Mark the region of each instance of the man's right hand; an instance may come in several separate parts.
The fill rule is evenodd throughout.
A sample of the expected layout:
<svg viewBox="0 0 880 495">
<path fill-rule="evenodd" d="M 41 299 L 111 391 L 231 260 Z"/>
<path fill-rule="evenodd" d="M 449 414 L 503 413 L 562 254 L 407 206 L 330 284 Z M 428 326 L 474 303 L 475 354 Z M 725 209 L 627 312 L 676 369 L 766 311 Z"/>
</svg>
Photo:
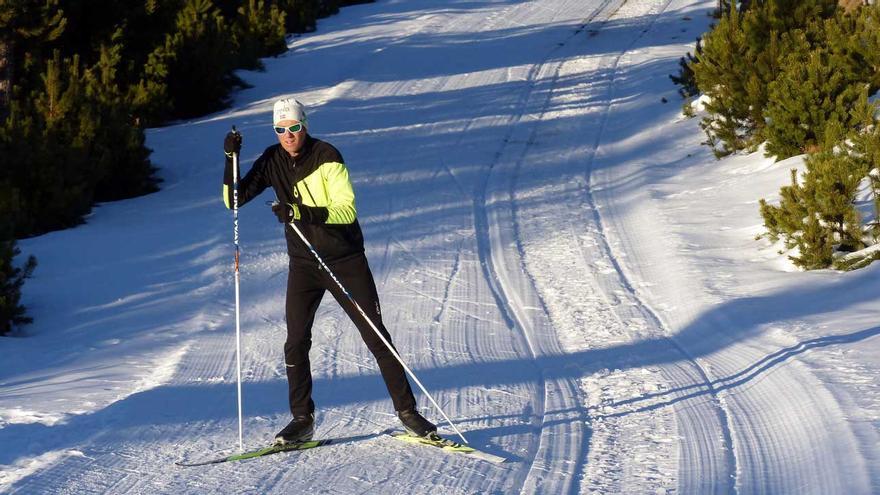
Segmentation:
<svg viewBox="0 0 880 495">
<path fill-rule="evenodd" d="M 230 131 L 226 136 L 224 140 L 224 151 L 226 155 L 231 157 L 233 153 L 239 153 L 241 149 L 242 143 L 242 136 L 240 132 L 234 131 Z"/>
<path fill-rule="evenodd" d="M 301 218 L 300 210 L 296 204 L 288 204 L 277 202 L 272 205 L 272 210 L 281 224 L 288 223 L 294 220 L 300 220 Z"/>
</svg>

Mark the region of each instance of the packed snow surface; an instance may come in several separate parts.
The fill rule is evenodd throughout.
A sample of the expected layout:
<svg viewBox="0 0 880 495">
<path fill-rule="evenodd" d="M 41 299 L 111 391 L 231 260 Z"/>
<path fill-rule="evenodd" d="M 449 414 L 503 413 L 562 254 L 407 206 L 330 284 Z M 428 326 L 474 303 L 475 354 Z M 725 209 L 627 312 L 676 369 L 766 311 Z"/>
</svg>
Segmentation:
<svg viewBox="0 0 880 495">
<path fill-rule="evenodd" d="M 149 131 L 147 140 L 165 183 L 159 193 L 98 207 L 83 226 L 20 242 L 23 252 L 41 262 L 23 297 L 36 322 L 17 337 L 0 339 L 0 490 L 12 493 L 628 493 L 767 493 L 864 494 L 880 492 L 880 322 L 880 265 L 849 273 L 798 271 L 761 234 L 758 199 L 773 199 L 801 158 L 775 164 L 758 153 L 716 161 L 702 142 L 698 120 L 681 117 L 681 101 L 668 77 L 709 23 L 710 0 L 390 0 L 352 7 L 320 23 L 316 33 L 290 39 L 290 52 L 265 62 L 266 71 L 241 74 L 253 87 L 238 93 L 229 111 Z M 233 124 L 244 134 L 243 169 L 276 139 L 270 128 L 272 102 L 295 95 L 310 108 L 310 133 L 339 147 L 349 167 L 386 322 L 402 355 L 475 447 L 509 459 L 498 465 L 397 442 L 377 433 L 398 424 L 373 359 L 339 306 L 328 296 L 318 312 L 312 350 L 318 437 L 339 439 L 334 446 L 194 469 L 173 465 L 235 452 L 238 448 L 231 215 L 221 203 L 222 138 Z M 263 446 L 287 421 L 283 307 L 288 261 L 280 227 L 266 205 L 269 192 L 240 211 L 245 447 Z M 439 423 L 440 416 L 419 392 L 421 411 Z"/>
</svg>

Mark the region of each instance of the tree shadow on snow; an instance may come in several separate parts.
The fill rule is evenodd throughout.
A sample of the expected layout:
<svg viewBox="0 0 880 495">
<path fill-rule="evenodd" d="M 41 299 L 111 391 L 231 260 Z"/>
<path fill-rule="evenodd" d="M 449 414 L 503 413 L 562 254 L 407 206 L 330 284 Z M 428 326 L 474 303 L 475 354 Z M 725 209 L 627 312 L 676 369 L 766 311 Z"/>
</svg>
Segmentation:
<svg viewBox="0 0 880 495">
<path fill-rule="evenodd" d="M 204 428 L 204 435 L 215 435 L 220 422 L 225 433 L 231 435 L 235 422 L 235 383 L 166 385 L 132 395 L 94 413 L 74 416 L 52 426 L 37 424 L 12 424 L 0 429 L 0 444 L 16 447 L 0 450 L 0 464 L 13 464 L 16 460 L 68 448 L 82 448 L 90 444 L 111 445 L 129 445 L 133 443 L 187 443 Z M 535 368 L 546 378 L 578 379 L 606 369 L 622 370 L 643 368 L 682 361 L 683 355 L 666 339 L 650 339 L 630 344 L 530 359 L 514 359 L 462 363 L 438 368 L 415 368 L 415 372 L 433 393 L 455 392 L 466 393 L 469 387 L 493 387 L 536 382 Z M 693 358 L 706 356 L 757 333 L 777 319 L 791 319 L 836 310 L 873 299 L 870 291 L 842 294 L 833 286 L 820 288 L 805 288 L 764 296 L 738 299 L 710 310 L 671 338 L 688 344 Z M 880 335 L 880 327 L 872 327 L 857 332 L 814 338 L 772 352 L 743 369 L 707 383 L 695 383 L 660 392 L 646 394 L 604 405 L 629 407 L 626 412 L 604 414 L 609 417 L 656 409 L 715 392 L 740 388 L 809 351 L 860 342 Z M 314 396 L 318 410 L 371 402 L 387 401 L 387 393 L 377 372 L 357 376 L 315 377 Z M 286 383 L 281 379 L 244 384 L 245 410 L 249 428 L 269 434 L 271 426 L 265 424 L 265 418 L 285 414 Z M 505 418 L 489 416 L 457 419 L 476 445 L 499 445 L 494 439 L 537 431 L 527 420 L 515 425 L 485 425 Z M 547 423 L 573 421 L 564 411 L 544 411 Z M 166 429 L 162 425 L 188 424 L 186 429 Z M 226 418 L 217 417 L 217 410 L 230 412 Z M 808 302 L 795 309 L 792 300 Z M 468 431 L 468 423 L 477 427 Z"/>
<path fill-rule="evenodd" d="M 810 350 L 845 344 L 850 344 L 865 340 L 880 334 L 880 327 L 874 327 L 849 334 L 821 337 L 804 341 L 769 354 L 758 361 L 736 373 L 704 383 L 699 383 L 675 388 L 661 392 L 646 394 L 632 398 L 604 404 L 600 407 L 616 408 L 622 406 L 636 406 L 625 411 L 607 414 L 592 412 L 591 417 L 608 418 L 643 412 L 670 406 L 686 400 L 743 386 L 762 375 Z M 640 403 L 651 401 L 651 405 L 639 406 Z"/>
</svg>

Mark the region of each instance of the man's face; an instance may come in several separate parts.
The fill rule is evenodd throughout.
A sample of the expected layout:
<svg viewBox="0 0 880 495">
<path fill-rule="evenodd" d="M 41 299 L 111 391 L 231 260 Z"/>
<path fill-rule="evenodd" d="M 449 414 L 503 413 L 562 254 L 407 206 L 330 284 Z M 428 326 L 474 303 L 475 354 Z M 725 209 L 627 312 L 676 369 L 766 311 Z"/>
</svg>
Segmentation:
<svg viewBox="0 0 880 495">
<path fill-rule="evenodd" d="M 295 156 L 298 153 L 305 143 L 306 139 L 306 130 L 304 126 L 302 126 L 298 132 L 292 133 L 286 129 L 283 134 L 276 134 L 280 143 L 284 150 L 288 152 L 291 156 Z M 284 120 L 275 124 L 274 127 L 278 128 L 282 127 L 287 128 L 301 123 L 295 120 Z"/>
</svg>

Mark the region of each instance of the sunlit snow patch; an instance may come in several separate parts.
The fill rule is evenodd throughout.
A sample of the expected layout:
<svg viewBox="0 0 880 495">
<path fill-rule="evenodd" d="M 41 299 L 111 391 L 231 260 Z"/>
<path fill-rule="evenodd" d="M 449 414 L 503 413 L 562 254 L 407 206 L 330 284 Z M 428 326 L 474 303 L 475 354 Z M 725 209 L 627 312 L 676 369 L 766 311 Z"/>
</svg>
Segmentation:
<svg viewBox="0 0 880 495">
<path fill-rule="evenodd" d="M 12 465 L 0 465 L 0 488 L 6 488 L 34 473 L 43 469 L 48 466 L 57 462 L 63 458 L 73 456 L 84 457 L 83 453 L 77 450 L 63 450 L 59 451 L 48 452 L 39 456 L 22 460 Z"/>
</svg>

